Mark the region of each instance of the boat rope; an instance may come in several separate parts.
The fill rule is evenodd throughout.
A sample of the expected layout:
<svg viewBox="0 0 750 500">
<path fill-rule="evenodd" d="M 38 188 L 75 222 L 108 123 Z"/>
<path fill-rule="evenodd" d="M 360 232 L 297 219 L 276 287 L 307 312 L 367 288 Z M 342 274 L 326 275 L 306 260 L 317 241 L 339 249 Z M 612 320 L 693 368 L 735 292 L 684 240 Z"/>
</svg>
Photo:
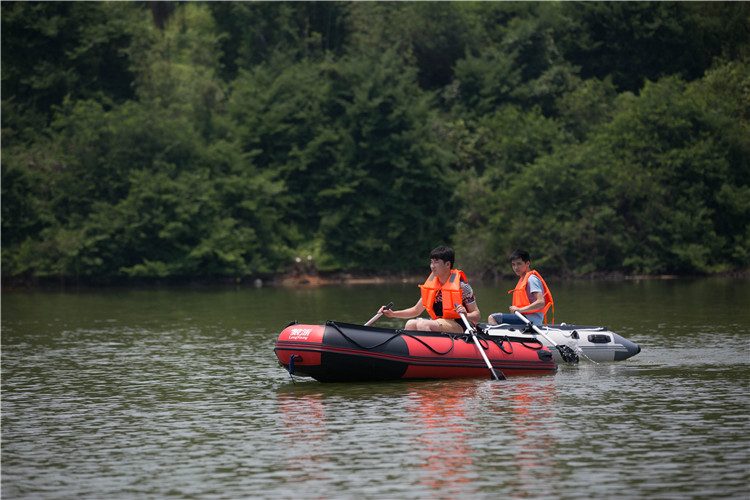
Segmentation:
<svg viewBox="0 0 750 500">
<path fill-rule="evenodd" d="M 539 350 L 544 348 L 544 343 L 539 340 L 535 338 L 530 340 L 532 343 L 536 345 L 537 346 L 528 345 L 529 341 L 525 340 L 523 340 L 519 341 L 520 344 L 529 349 L 534 350 Z"/>
<path fill-rule="evenodd" d="M 289 373 L 290 377 L 292 380 L 293 384 L 295 384 L 294 373 L 294 363 L 297 359 L 301 361 L 302 357 L 298 355 L 291 355 L 289 361 Z"/>
<path fill-rule="evenodd" d="M 383 346 L 395 338 L 402 336 L 407 336 L 419 342 L 429 349 L 429 350 L 438 355 L 445 355 L 451 352 L 454 348 L 456 336 L 446 333 L 445 335 L 451 339 L 451 346 L 447 351 L 443 352 L 438 351 L 421 339 L 403 330 L 395 330 L 395 333 L 390 337 L 378 344 L 370 347 L 364 346 L 360 344 L 345 334 L 334 321 L 328 321 L 326 325 L 334 327 L 344 338 L 361 349 L 370 350 Z"/>
<path fill-rule="evenodd" d="M 490 340 L 497 345 L 500 350 L 508 355 L 512 355 L 514 351 L 513 342 L 507 335 L 497 338 L 491 338 Z M 522 340 L 517 339 L 516 342 L 528 349 L 536 351 L 540 350 L 544 348 L 544 344 L 540 341 L 538 339 Z M 504 347 L 504 344 L 507 342 L 509 348 L 507 351 Z M 528 345 L 531 343 L 533 345 Z"/>
<path fill-rule="evenodd" d="M 401 334 L 412 338 L 417 341 L 421 343 L 431 351 L 439 355 L 445 355 L 449 353 L 453 350 L 455 343 L 455 337 L 449 334 L 445 334 L 451 339 L 451 347 L 446 351 L 441 353 L 436 350 L 431 346 L 419 338 L 413 335 L 409 334 L 402 330 L 398 330 Z"/>
<path fill-rule="evenodd" d="M 509 336 L 505 336 L 498 339 L 491 339 L 500 350 L 505 353 L 509 355 L 513 354 L 513 347 L 512 343 L 508 337 Z M 507 341 L 508 344 L 510 349 L 508 350 L 507 351 L 504 347 L 504 343 Z"/>
<path fill-rule="evenodd" d="M 498 344 L 496 339 L 492 338 L 493 342 L 504 352 L 507 354 L 512 354 L 513 350 L 512 342 L 507 334 L 499 337 L 500 343 Z M 544 348 L 544 344 L 535 337 L 527 340 L 525 339 L 517 339 L 516 342 L 531 350 L 539 350 Z M 495 328 L 489 326 L 486 328 L 479 328 L 480 332 L 491 337 L 498 337 L 495 335 L 491 335 L 487 332 Z M 508 342 L 510 346 L 510 351 L 507 351 L 502 347 L 504 342 Z M 525 330 L 519 330 L 519 332 L 524 333 L 531 330 L 528 326 Z M 497 326 L 510 326 L 506 323 Z M 530 342 L 534 345 L 529 345 Z M 511 331 L 515 331 L 512 328 Z"/>
<path fill-rule="evenodd" d="M 480 346 L 485 350 L 489 350 L 489 343 L 486 339 L 484 342 L 484 346 L 482 343 L 483 339 L 480 339 L 478 336 L 477 339 Z M 465 341 L 468 343 L 474 342 L 470 335 L 466 335 Z"/>
</svg>

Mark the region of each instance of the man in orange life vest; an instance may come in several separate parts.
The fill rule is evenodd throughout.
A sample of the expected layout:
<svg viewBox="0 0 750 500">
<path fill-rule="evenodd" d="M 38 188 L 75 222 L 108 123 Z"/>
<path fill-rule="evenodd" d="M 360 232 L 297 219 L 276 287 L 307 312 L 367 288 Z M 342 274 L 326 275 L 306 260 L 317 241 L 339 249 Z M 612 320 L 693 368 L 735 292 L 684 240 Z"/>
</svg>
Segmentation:
<svg viewBox="0 0 750 500">
<path fill-rule="evenodd" d="M 381 308 L 378 312 L 392 318 L 409 319 L 405 326 L 405 330 L 438 331 L 460 333 L 465 332 L 465 326 L 459 314 L 464 313 L 469 321 L 474 322 L 480 321 L 481 317 L 472 288 L 467 281 L 464 273 L 459 270 L 452 269 L 455 257 L 454 250 L 448 247 L 439 246 L 430 253 L 430 264 L 431 274 L 421 287 L 421 296 L 415 305 L 409 308 L 397 311 Z M 426 310 L 430 316 L 430 319 L 416 317 Z"/>
<path fill-rule="evenodd" d="M 530 253 L 523 250 L 517 250 L 511 255 L 510 260 L 513 271 L 519 276 L 519 280 L 515 288 L 508 293 L 513 293 L 512 304 L 509 308 L 511 314 L 493 313 L 488 318 L 488 323 L 492 325 L 503 324 L 523 324 L 522 320 L 515 315 L 515 310 L 520 312 L 536 325 L 547 324 L 547 311 L 551 308 L 554 313 L 552 296 L 546 283 L 538 272 L 530 269 Z"/>
</svg>

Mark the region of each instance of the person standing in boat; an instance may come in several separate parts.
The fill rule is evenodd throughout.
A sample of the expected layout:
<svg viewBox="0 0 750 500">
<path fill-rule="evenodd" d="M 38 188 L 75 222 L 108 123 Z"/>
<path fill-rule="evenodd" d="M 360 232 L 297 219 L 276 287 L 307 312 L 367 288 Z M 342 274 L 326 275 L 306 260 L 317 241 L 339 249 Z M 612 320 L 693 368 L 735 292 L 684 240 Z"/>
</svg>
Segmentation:
<svg viewBox="0 0 750 500">
<path fill-rule="evenodd" d="M 515 288 L 507 293 L 513 293 L 512 305 L 509 307 L 510 313 L 494 313 L 489 315 L 488 320 L 489 325 L 508 324 L 524 324 L 522 320 L 515 315 L 516 310 L 536 325 L 547 324 L 547 312 L 550 308 L 554 311 L 552 296 L 546 283 L 539 273 L 531 268 L 529 251 L 517 250 L 510 255 L 510 260 L 513 271 L 519 276 L 519 280 Z"/>
<path fill-rule="evenodd" d="M 473 290 L 462 271 L 452 268 L 456 254 L 451 247 L 439 246 L 430 252 L 430 264 L 431 274 L 421 287 L 421 296 L 415 305 L 409 308 L 395 311 L 381 307 L 378 312 L 392 318 L 409 319 L 405 326 L 405 330 L 436 331 L 459 333 L 464 332 L 465 326 L 460 316 L 461 313 L 465 314 L 468 320 L 475 323 L 481 319 L 481 314 L 478 308 Z M 416 318 L 426 310 L 431 318 Z"/>
</svg>

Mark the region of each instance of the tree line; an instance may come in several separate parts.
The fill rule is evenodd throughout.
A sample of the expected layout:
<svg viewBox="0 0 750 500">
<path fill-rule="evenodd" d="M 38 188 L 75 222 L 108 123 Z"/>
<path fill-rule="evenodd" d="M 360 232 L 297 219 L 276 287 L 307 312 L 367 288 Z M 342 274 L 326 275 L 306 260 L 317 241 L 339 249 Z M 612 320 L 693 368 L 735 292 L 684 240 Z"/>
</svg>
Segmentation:
<svg viewBox="0 0 750 500">
<path fill-rule="evenodd" d="M 455 246 L 460 266 L 478 277 L 507 272 L 507 255 L 517 247 L 529 249 L 536 265 L 548 273 L 569 276 L 604 274 L 706 274 L 748 270 L 750 262 L 750 7 L 739 2 L 2 2 L 2 271 L 4 279 L 217 276 L 243 277 L 288 271 L 297 256 L 312 256 L 318 269 L 401 272 L 424 268 L 428 251 L 441 243 Z"/>
</svg>

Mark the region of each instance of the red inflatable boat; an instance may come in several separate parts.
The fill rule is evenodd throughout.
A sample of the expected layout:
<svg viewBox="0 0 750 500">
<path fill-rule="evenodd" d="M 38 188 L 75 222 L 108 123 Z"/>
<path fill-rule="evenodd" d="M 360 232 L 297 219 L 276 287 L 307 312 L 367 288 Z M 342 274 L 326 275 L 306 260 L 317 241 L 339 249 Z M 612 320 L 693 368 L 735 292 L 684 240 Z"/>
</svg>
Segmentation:
<svg viewBox="0 0 750 500">
<path fill-rule="evenodd" d="M 471 335 L 439 332 L 426 332 L 388 329 L 328 321 L 325 325 L 301 325 L 293 322 L 281 332 L 274 349 L 280 363 L 291 375 L 308 376 L 323 382 L 368 381 L 404 379 L 436 379 L 478 377 L 488 377 L 490 372 Z M 493 368 L 502 372 L 505 376 L 549 373 L 557 369 L 552 354 L 541 342 L 520 334 L 517 338 L 511 332 L 503 336 L 478 334 L 479 341 Z"/>
</svg>

